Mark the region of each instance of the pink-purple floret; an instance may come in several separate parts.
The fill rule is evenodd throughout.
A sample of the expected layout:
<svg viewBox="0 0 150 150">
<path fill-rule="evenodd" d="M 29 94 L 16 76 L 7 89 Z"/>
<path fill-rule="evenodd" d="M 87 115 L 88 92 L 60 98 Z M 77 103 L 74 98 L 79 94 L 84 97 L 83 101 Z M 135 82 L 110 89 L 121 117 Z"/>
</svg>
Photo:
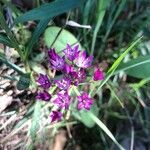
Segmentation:
<svg viewBox="0 0 150 150">
<path fill-rule="evenodd" d="M 104 74 L 97 66 L 94 71 L 93 79 L 94 81 L 103 80 L 104 78 Z"/>
<path fill-rule="evenodd" d="M 56 83 L 56 84 L 60 90 L 68 90 L 71 84 L 71 79 L 68 77 L 65 76 L 63 77 L 62 78 L 55 81 Z"/>
<path fill-rule="evenodd" d="M 45 90 L 42 92 L 38 92 L 37 96 L 36 94 L 36 99 L 40 99 L 45 101 L 49 101 L 51 99 L 51 95 L 46 91 Z"/>
<path fill-rule="evenodd" d="M 55 70 L 59 70 L 57 71 L 63 70 L 63 69 L 65 65 L 65 61 L 64 57 L 59 56 L 56 52 L 55 49 L 50 49 L 48 52 L 49 58 L 49 62 L 51 66 L 50 67 Z"/>
<path fill-rule="evenodd" d="M 75 60 L 78 56 L 79 54 L 79 49 L 78 51 L 79 45 L 77 45 L 72 48 L 71 45 L 67 44 L 67 46 L 65 50 L 63 51 L 65 55 L 66 58 L 71 61 Z"/>
<path fill-rule="evenodd" d="M 62 109 L 65 108 L 63 109 L 68 109 L 71 101 L 70 102 L 71 98 L 66 91 L 64 92 L 63 90 L 61 93 L 60 91 L 57 95 L 57 96 L 56 100 L 55 98 L 53 102 L 61 109 Z"/>
<path fill-rule="evenodd" d="M 42 87 L 46 89 L 50 88 L 51 84 L 51 83 L 47 75 L 40 74 L 38 80 L 37 81 L 40 85 Z"/>
<path fill-rule="evenodd" d="M 88 94 L 85 92 L 84 92 L 80 95 L 82 96 L 77 96 L 78 102 L 78 106 L 76 107 L 80 110 L 83 109 L 90 110 L 91 107 L 93 103 L 92 97 L 91 99 Z"/>
<path fill-rule="evenodd" d="M 62 113 L 58 111 L 52 111 L 50 114 L 51 122 L 60 121 L 61 121 L 62 117 Z"/>
</svg>

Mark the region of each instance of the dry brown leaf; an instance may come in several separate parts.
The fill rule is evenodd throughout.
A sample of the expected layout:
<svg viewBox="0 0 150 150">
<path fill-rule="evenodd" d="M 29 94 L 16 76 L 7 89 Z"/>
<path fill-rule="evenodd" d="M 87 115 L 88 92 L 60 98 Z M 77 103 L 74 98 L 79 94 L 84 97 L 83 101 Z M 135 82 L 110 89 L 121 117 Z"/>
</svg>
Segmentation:
<svg viewBox="0 0 150 150">
<path fill-rule="evenodd" d="M 0 96 L 0 114 L 4 109 L 5 111 L 5 108 L 11 104 L 13 100 L 12 96 L 4 95 L 2 96 Z"/>
</svg>

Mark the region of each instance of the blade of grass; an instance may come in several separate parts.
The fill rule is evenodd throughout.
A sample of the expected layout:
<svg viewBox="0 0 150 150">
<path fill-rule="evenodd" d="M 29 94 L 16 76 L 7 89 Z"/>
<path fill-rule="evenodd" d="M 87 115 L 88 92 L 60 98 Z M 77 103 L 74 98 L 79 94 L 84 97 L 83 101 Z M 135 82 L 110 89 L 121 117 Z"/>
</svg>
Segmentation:
<svg viewBox="0 0 150 150">
<path fill-rule="evenodd" d="M 14 47 L 10 39 L 6 36 L 1 34 L 0 37 L 0 43 L 1 43 L 10 47 Z"/>
<path fill-rule="evenodd" d="M 107 31 L 103 40 L 106 41 L 107 38 L 116 20 L 120 14 L 123 9 L 124 5 L 125 7 L 126 0 L 121 0 L 121 1 L 118 7 L 117 12 L 115 9 L 116 12 L 114 17 L 112 21 L 111 22 L 110 24 L 109 22 L 109 26 L 107 30 Z"/>
<path fill-rule="evenodd" d="M 108 0 L 98 0 L 98 14 L 99 14 L 97 22 L 93 35 L 92 42 L 91 51 L 91 55 L 93 55 L 94 51 L 94 49 L 95 45 L 98 32 L 99 31 L 102 24 L 103 19 L 105 15 L 106 9 L 109 4 L 110 1 Z"/>
<path fill-rule="evenodd" d="M 114 16 L 114 17 L 111 22 L 108 23 L 108 25 L 106 33 L 102 40 L 102 42 L 103 40 L 102 45 L 98 53 L 97 57 L 98 59 L 102 51 L 103 46 L 104 42 L 105 44 L 108 37 L 115 22 L 118 17 L 123 9 L 126 2 L 126 0 L 121 0 L 120 4 L 119 5 L 117 10 L 115 9 L 114 11 L 116 12 Z"/>
<path fill-rule="evenodd" d="M 82 19 L 83 17 L 83 24 L 88 24 L 90 21 L 90 16 L 91 18 L 90 14 L 95 2 L 96 1 L 91 0 L 87 0 L 85 4 L 85 6 L 82 13 L 83 15 Z M 90 30 L 88 32 L 87 29 L 83 29 L 83 35 L 82 33 L 83 37 L 82 35 L 84 42 L 82 42 L 86 44 L 86 46 L 85 47 L 88 53 L 89 55 L 90 53 L 90 49 L 89 51 L 90 45 L 89 46 L 90 43 L 88 41 L 88 36 L 87 35 Z"/>
<path fill-rule="evenodd" d="M 92 9 L 94 1 L 92 0 L 87 0 L 83 11 L 83 24 L 88 24 L 89 14 L 90 16 L 90 10 Z"/>
<path fill-rule="evenodd" d="M 113 89 L 111 84 L 109 83 L 107 83 L 107 85 L 113 95 L 119 103 L 123 109 L 124 107 L 124 105 L 120 98 L 118 97 L 114 89 Z"/>
<path fill-rule="evenodd" d="M 135 46 L 135 44 L 136 46 L 138 42 L 140 42 L 143 37 L 144 36 L 139 37 L 138 39 L 131 43 L 129 47 L 122 53 L 120 57 L 116 60 L 108 71 L 107 73 L 109 73 L 116 70 L 116 69 L 119 65 L 123 59 Z"/>
<path fill-rule="evenodd" d="M 48 22 L 49 24 L 50 19 L 44 19 L 40 21 L 37 26 L 30 40 L 29 41 L 28 45 L 25 51 L 25 57 L 24 55 L 25 59 L 26 60 L 27 60 L 29 55 L 31 52 L 33 46 L 37 41 L 40 36 L 44 31 L 47 26 Z"/>
<path fill-rule="evenodd" d="M 102 81 L 95 92 L 91 90 L 90 95 L 95 93 L 96 94 L 101 88 L 110 78 L 114 73 L 117 68 L 123 59 L 135 46 L 135 44 L 136 46 L 138 42 L 139 43 L 142 38 L 142 36 L 140 37 L 136 40 L 130 44 L 130 45 L 120 56 L 113 64 L 107 72 L 106 75 L 105 80 Z M 92 85 L 95 87 L 96 87 L 96 85 Z"/>
<path fill-rule="evenodd" d="M 150 76 L 149 78 L 143 79 L 139 82 L 137 83 L 129 84 L 130 87 L 138 89 L 141 88 L 146 84 L 150 82 Z"/>
<path fill-rule="evenodd" d="M 107 39 L 108 36 L 116 20 L 120 14 L 124 7 L 126 2 L 126 0 L 121 0 L 121 1 L 118 7 L 117 12 L 115 9 L 116 14 L 115 12 L 115 15 L 112 21 L 109 25 L 109 29 L 108 27 L 106 34 L 104 38 L 104 40 Z"/>
<path fill-rule="evenodd" d="M 3 29 L 4 29 L 7 35 L 10 39 L 11 42 L 13 46 L 17 51 L 22 59 L 23 57 L 23 55 L 18 43 L 15 37 L 8 26 L 3 15 L 2 11 L 2 7 L 0 4 L 0 25 L 2 28 Z"/>
<path fill-rule="evenodd" d="M 2 62 L 17 72 L 18 74 L 22 75 L 26 74 L 22 71 L 22 69 L 16 65 L 12 63 L 4 57 L 4 55 L 0 53 L 0 61 Z"/>
<path fill-rule="evenodd" d="M 113 135 L 110 131 L 105 125 L 106 124 L 102 124 L 104 123 L 96 117 L 92 112 L 88 112 L 89 115 L 92 120 L 105 132 L 112 140 L 118 147 L 120 150 L 125 150 L 117 141 Z"/>
</svg>

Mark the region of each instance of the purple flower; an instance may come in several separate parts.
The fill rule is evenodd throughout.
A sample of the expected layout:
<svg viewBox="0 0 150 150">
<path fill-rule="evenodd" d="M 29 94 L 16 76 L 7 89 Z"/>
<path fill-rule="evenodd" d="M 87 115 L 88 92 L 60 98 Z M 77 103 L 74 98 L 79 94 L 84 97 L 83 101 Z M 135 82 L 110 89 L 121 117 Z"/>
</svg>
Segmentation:
<svg viewBox="0 0 150 150">
<path fill-rule="evenodd" d="M 51 95 L 46 91 L 42 92 L 40 92 L 36 95 L 36 99 L 44 100 L 45 101 L 49 101 L 51 97 Z"/>
<path fill-rule="evenodd" d="M 71 67 L 73 66 L 66 63 L 64 66 L 63 70 L 62 71 L 67 74 L 69 74 L 71 71 L 73 67 Z"/>
<path fill-rule="evenodd" d="M 86 52 L 85 51 L 81 51 L 75 61 L 76 65 L 81 68 L 89 68 L 91 65 L 93 60 L 93 56 L 86 57 Z"/>
<path fill-rule="evenodd" d="M 79 110 L 83 109 L 90 110 L 91 107 L 93 103 L 93 101 L 86 92 L 84 92 L 80 95 L 82 96 L 77 96 L 78 100 L 78 104 L 77 107 Z"/>
<path fill-rule="evenodd" d="M 60 88 L 62 90 L 66 90 L 70 87 L 71 81 L 69 78 L 65 77 L 64 77 L 59 80 L 57 80 L 55 81 L 59 89 Z"/>
<path fill-rule="evenodd" d="M 70 104 L 70 100 L 71 98 L 68 94 L 67 92 L 62 91 L 58 93 L 57 96 L 57 97 L 53 102 L 58 105 L 59 108 L 63 108 L 68 109 Z"/>
<path fill-rule="evenodd" d="M 47 75 L 40 74 L 38 79 L 37 82 L 44 88 L 48 89 L 51 85 L 50 81 L 49 80 Z"/>
<path fill-rule="evenodd" d="M 62 117 L 62 113 L 58 111 L 52 111 L 50 115 L 51 119 L 51 123 L 55 121 L 60 121 Z"/>
<path fill-rule="evenodd" d="M 59 56 L 55 51 L 55 49 L 50 49 L 48 52 L 49 57 L 49 61 L 51 65 L 52 69 L 58 70 L 62 70 L 64 68 L 65 62 L 64 58 Z"/>
<path fill-rule="evenodd" d="M 84 69 L 80 69 L 77 71 L 72 71 L 70 74 L 74 82 L 73 81 L 74 85 L 76 85 L 77 87 L 78 84 L 84 82 L 86 78 L 86 73 Z"/>
<path fill-rule="evenodd" d="M 93 79 L 94 81 L 103 80 L 104 78 L 104 74 L 97 66 L 94 71 Z"/>
<path fill-rule="evenodd" d="M 73 61 L 76 57 L 77 59 L 78 53 L 79 55 L 79 50 L 78 49 L 79 45 L 77 45 L 72 48 L 71 45 L 67 44 L 67 46 L 65 50 L 64 49 L 65 56 L 68 60 Z"/>
</svg>

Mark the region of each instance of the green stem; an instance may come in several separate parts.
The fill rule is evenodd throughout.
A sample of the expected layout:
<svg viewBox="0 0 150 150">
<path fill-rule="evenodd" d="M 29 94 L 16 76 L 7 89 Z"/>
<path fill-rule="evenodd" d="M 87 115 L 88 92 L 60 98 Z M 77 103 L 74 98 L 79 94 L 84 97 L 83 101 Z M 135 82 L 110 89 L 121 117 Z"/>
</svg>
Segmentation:
<svg viewBox="0 0 150 150">
<path fill-rule="evenodd" d="M 30 73 L 31 71 L 30 66 L 28 60 L 26 60 L 24 61 L 25 67 L 26 72 Z"/>
<path fill-rule="evenodd" d="M 36 81 L 33 75 L 33 71 L 32 73 L 31 71 L 30 78 L 32 82 L 33 88 L 37 89 L 38 85 L 37 87 Z"/>
<path fill-rule="evenodd" d="M 75 92 L 78 96 L 80 96 L 80 92 L 78 90 L 76 86 L 73 86 L 73 88 Z"/>
<path fill-rule="evenodd" d="M 21 68 L 7 60 L 7 59 L 0 57 L 0 61 L 1 61 L 11 68 L 17 72 L 19 72 L 17 73 L 21 75 L 25 74 L 22 70 Z"/>
</svg>

